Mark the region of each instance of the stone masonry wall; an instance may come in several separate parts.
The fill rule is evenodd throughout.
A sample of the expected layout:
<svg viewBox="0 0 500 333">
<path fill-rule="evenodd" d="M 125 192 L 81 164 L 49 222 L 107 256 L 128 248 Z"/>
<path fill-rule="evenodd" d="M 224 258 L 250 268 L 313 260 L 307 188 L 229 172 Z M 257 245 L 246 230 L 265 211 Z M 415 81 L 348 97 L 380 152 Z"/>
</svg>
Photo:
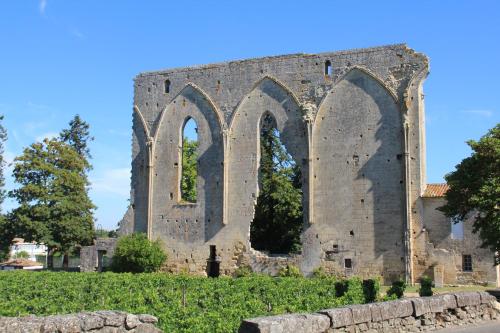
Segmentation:
<svg viewBox="0 0 500 333">
<path fill-rule="evenodd" d="M 413 207 L 424 186 L 424 153 L 422 85 L 428 70 L 428 58 L 401 44 L 374 48 L 316 54 L 297 54 L 143 73 L 135 77 L 132 154 L 131 206 L 121 229 L 147 232 L 151 239 L 161 238 L 169 255 L 168 270 L 204 274 L 211 244 L 215 245 L 221 261 L 221 274 L 228 274 L 245 261 L 261 271 L 272 271 L 286 262 L 297 264 L 306 275 L 320 266 L 339 275 L 382 276 L 387 283 L 405 275 L 405 230 L 409 221 L 406 203 Z M 249 233 L 258 194 L 259 140 L 259 123 L 263 114 L 269 114 L 275 119 L 283 143 L 302 171 L 304 222 L 301 255 L 293 257 L 267 258 L 251 248 Z M 180 156 L 182 128 L 188 118 L 194 119 L 198 127 L 199 149 L 197 192 L 198 196 L 196 204 L 180 201 Z M 412 219 L 420 220 L 420 211 L 416 210 Z"/>
<path fill-rule="evenodd" d="M 156 328 L 157 318 L 150 315 L 134 315 L 119 311 L 97 311 L 95 312 L 84 312 L 76 314 L 47 316 L 48 317 L 39 317 L 31 316 L 14 318 L 8 317 L 0 317 L 0 333 L 77 333 L 81 332 L 124 333 L 161 333 L 163 330 Z"/>
<path fill-rule="evenodd" d="M 415 263 L 414 267 L 417 279 L 424 274 L 434 279 L 436 284 L 497 284 L 496 267 L 494 263 L 493 253 L 487 248 L 481 248 L 481 241 L 478 234 L 473 234 L 473 218 L 469 218 L 463 221 L 463 237 L 454 239 L 452 235 L 452 225 L 450 219 L 436 209 L 445 204 L 445 198 L 422 198 L 424 217 L 423 224 L 415 227 L 416 236 L 414 249 Z M 470 255 L 472 259 L 472 271 L 464 271 L 462 264 L 462 255 Z"/>
<path fill-rule="evenodd" d="M 364 332 L 368 333 L 415 332 L 436 330 L 442 328 L 475 324 L 483 321 L 498 320 L 500 316 L 500 305 L 493 296 L 485 292 L 466 292 L 462 293 L 448 294 L 429 297 L 402 299 L 394 301 L 351 306 L 320 311 L 313 314 L 291 314 L 243 320 L 238 333 L 297 333 Z"/>
</svg>

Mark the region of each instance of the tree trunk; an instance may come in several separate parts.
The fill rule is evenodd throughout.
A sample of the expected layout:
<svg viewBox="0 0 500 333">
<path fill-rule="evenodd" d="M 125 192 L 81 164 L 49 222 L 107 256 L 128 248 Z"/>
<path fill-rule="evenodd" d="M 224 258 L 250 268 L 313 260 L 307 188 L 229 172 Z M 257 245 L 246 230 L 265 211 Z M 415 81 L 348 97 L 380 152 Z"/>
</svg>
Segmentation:
<svg viewBox="0 0 500 333">
<path fill-rule="evenodd" d="M 63 269 L 67 270 L 69 267 L 69 254 L 65 252 L 63 258 Z"/>
<path fill-rule="evenodd" d="M 53 254 L 54 250 L 53 249 L 49 249 L 48 251 L 47 258 L 47 269 L 52 270 L 53 268 Z"/>
</svg>

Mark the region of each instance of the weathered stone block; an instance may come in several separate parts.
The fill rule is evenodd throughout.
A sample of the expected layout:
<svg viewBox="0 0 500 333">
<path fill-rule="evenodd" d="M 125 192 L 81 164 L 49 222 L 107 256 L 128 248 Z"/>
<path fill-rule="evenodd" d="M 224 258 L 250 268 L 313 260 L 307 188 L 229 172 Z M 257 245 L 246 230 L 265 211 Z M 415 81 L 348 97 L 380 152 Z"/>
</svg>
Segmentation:
<svg viewBox="0 0 500 333">
<path fill-rule="evenodd" d="M 81 313 L 77 314 L 77 316 L 80 320 L 80 327 L 81 327 L 83 331 L 87 331 L 95 329 L 101 328 L 104 326 L 105 320 L 101 317 L 92 313 Z"/>
<path fill-rule="evenodd" d="M 132 329 L 136 327 L 141 323 L 136 315 L 130 314 L 129 313 L 126 317 L 125 322 L 125 327 L 128 329 Z"/>
<path fill-rule="evenodd" d="M 482 304 L 490 303 L 492 301 L 496 301 L 496 297 L 495 297 L 487 292 L 481 291 L 479 292 L 481 301 Z"/>
<path fill-rule="evenodd" d="M 458 307 L 471 306 L 477 305 L 481 304 L 481 301 L 480 294 L 476 292 L 464 292 L 460 293 L 455 293 L 455 296 L 457 300 L 457 303 Z"/>
<path fill-rule="evenodd" d="M 379 322 L 383 320 L 382 318 L 381 309 L 380 305 L 378 304 L 368 304 L 370 305 L 366 305 L 370 308 L 372 318 L 372 322 Z"/>
<path fill-rule="evenodd" d="M 444 303 L 444 307 L 447 309 L 453 309 L 457 308 L 457 300 L 455 295 L 453 294 L 445 294 L 440 296 L 444 297 L 443 298 Z"/>
<path fill-rule="evenodd" d="M 352 310 L 353 323 L 356 324 L 370 322 L 372 321 L 371 308 L 367 305 L 353 305 L 355 306 L 350 306 L 351 312 Z"/>
<path fill-rule="evenodd" d="M 430 312 L 430 308 L 429 303 L 426 298 L 412 298 L 411 300 L 413 308 L 413 314 L 415 317 L 419 317 L 425 314 Z"/>
<path fill-rule="evenodd" d="M 427 298 L 429 303 L 430 311 L 434 313 L 442 313 L 445 307 L 445 303 L 444 298 L 440 295 L 435 295 L 437 296 L 432 296 Z"/>
<path fill-rule="evenodd" d="M 106 326 L 111 326 L 118 327 L 123 325 L 127 314 L 125 312 L 117 311 L 97 311 L 95 313 L 103 318 Z"/>
<path fill-rule="evenodd" d="M 396 318 L 400 318 L 409 316 L 413 314 L 413 306 L 410 300 L 397 300 L 396 301 L 392 301 L 380 303 L 382 319 L 385 320 Z"/>
<path fill-rule="evenodd" d="M 350 308 L 346 307 L 347 308 L 340 308 L 323 310 L 318 313 L 320 313 L 326 315 L 330 318 L 331 322 L 331 328 L 335 328 L 352 325 L 353 321 L 352 312 Z"/>
<path fill-rule="evenodd" d="M 239 329 L 239 333 L 282 333 L 293 332 L 316 333 L 324 333 L 330 326 L 330 320 L 326 315 L 318 314 L 288 314 L 290 315 L 285 315 L 266 317 L 262 317 L 244 320 L 241 324 Z"/>
</svg>

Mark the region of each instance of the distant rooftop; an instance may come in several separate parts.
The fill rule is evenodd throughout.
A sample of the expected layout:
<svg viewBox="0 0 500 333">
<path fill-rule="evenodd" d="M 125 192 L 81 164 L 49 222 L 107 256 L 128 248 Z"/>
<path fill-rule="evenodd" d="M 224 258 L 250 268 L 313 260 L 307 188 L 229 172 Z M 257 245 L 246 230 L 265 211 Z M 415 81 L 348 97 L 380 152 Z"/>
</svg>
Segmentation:
<svg viewBox="0 0 500 333">
<path fill-rule="evenodd" d="M 444 197 L 446 192 L 448 191 L 449 187 L 446 183 L 436 183 L 434 184 L 427 184 L 427 186 L 422 197 L 429 198 L 440 197 Z"/>
</svg>

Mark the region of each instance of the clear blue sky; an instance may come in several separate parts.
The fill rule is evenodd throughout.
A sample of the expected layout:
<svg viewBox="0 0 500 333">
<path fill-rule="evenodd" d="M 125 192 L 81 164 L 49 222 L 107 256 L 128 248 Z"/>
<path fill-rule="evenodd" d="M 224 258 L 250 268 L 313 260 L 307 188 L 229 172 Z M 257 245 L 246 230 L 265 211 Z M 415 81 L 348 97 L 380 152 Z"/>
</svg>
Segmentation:
<svg viewBox="0 0 500 333">
<path fill-rule="evenodd" d="M 9 136 L 6 151 L 8 160 L 21 153 L 23 148 L 38 139 L 58 133 L 77 112 L 89 123 L 96 139 L 91 146 L 94 168 L 90 176 L 92 183 L 91 196 L 97 206 L 97 223 L 106 228 L 114 228 L 128 206 L 131 151 L 132 77 L 143 71 L 245 58 L 302 52 L 311 53 L 405 42 L 411 47 L 428 55 L 431 61 L 431 72 L 425 85 L 427 132 L 428 182 L 437 182 L 470 152 L 464 142 L 468 139 L 477 139 L 500 120 L 500 1 L 274 1 L 270 0 L 234 1 L 135 1 L 1 0 L 0 7 L 0 113 L 4 114 Z M 13 207 L 13 202 L 6 202 L 3 208 L 7 210 Z M 10 190 L 14 185 L 9 178 L 7 186 Z"/>
</svg>

